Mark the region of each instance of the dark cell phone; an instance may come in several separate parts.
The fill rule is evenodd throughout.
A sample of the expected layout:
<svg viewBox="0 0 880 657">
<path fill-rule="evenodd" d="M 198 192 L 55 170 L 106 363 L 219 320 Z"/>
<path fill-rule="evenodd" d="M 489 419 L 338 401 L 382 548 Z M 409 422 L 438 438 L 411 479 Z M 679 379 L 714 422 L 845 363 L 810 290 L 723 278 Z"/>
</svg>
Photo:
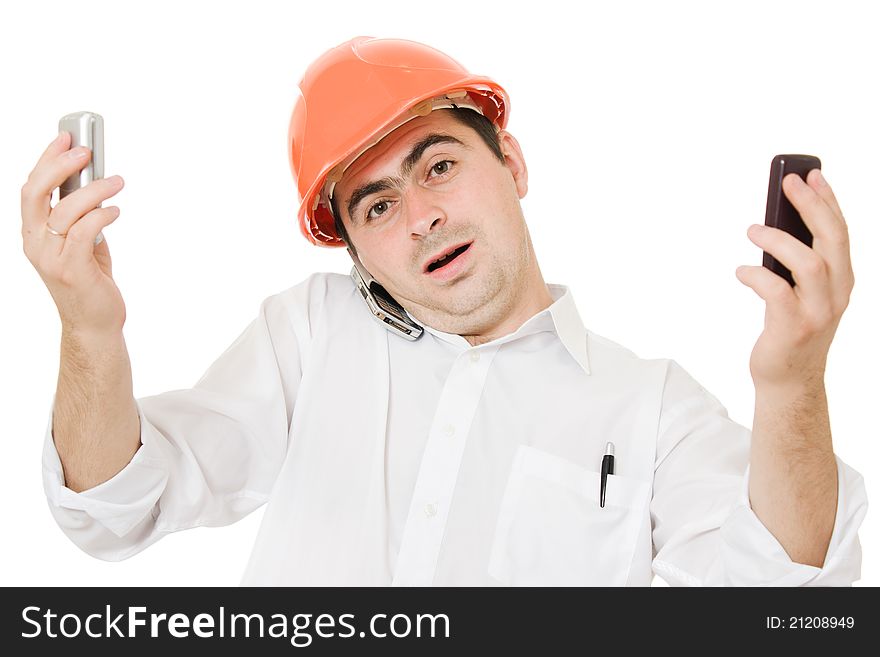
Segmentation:
<svg viewBox="0 0 880 657">
<path fill-rule="evenodd" d="M 821 169 L 821 163 L 818 157 L 798 154 L 783 154 L 774 156 L 771 164 L 765 221 L 765 225 L 781 229 L 793 235 L 806 245 L 812 247 L 813 237 L 797 210 L 783 193 L 782 178 L 791 173 L 797 173 L 805 182 L 808 172 L 815 168 Z M 795 282 L 789 269 L 765 251 L 763 255 L 763 265 L 789 282 L 794 288 Z"/>
</svg>

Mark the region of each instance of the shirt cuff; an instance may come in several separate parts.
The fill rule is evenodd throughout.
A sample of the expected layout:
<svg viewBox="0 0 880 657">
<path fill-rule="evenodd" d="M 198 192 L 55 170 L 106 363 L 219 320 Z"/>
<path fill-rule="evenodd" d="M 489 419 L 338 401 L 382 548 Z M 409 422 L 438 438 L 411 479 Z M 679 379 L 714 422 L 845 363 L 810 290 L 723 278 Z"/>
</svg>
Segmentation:
<svg viewBox="0 0 880 657">
<path fill-rule="evenodd" d="M 169 467 L 161 446 L 161 438 L 153 427 L 144 416 L 140 404 L 136 401 L 141 427 L 141 445 L 129 463 L 109 480 L 87 490 L 76 492 L 65 486 L 62 465 L 55 446 L 52 432 L 54 412 L 54 395 L 41 459 L 44 489 L 49 503 L 60 510 L 64 509 L 84 512 L 118 537 L 122 537 L 145 518 L 155 506 L 165 488 L 169 475 Z"/>
<path fill-rule="evenodd" d="M 736 507 L 721 527 L 722 553 L 728 586 L 849 586 L 861 577 L 861 548 L 857 532 L 867 510 L 867 498 L 862 477 L 835 455 L 838 472 L 838 503 L 833 531 L 822 568 L 792 561 L 780 543 L 761 521 L 751 507 L 748 494 L 750 467 L 746 468 Z"/>
</svg>

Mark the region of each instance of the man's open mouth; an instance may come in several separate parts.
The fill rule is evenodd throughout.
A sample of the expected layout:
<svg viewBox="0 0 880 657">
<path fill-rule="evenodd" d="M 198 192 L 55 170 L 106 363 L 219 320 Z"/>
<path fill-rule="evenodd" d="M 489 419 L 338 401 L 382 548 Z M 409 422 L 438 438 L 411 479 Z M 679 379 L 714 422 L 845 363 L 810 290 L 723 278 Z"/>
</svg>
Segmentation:
<svg viewBox="0 0 880 657">
<path fill-rule="evenodd" d="M 471 243 L 467 243 L 458 247 L 452 251 L 437 259 L 430 263 L 426 270 L 429 274 L 430 273 L 447 265 L 464 252 L 470 247 Z"/>
</svg>

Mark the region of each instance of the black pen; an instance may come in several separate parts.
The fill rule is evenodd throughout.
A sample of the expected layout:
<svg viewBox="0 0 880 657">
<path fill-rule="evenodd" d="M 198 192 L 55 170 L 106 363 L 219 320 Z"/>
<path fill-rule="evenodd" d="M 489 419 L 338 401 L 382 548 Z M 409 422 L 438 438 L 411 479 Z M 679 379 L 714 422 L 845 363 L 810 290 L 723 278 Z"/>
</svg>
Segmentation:
<svg viewBox="0 0 880 657">
<path fill-rule="evenodd" d="M 614 474 L 614 443 L 608 442 L 606 446 L 606 451 L 603 457 L 601 467 L 600 503 L 600 507 L 604 508 L 607 479 L 607 474 Z"/>
</svg>

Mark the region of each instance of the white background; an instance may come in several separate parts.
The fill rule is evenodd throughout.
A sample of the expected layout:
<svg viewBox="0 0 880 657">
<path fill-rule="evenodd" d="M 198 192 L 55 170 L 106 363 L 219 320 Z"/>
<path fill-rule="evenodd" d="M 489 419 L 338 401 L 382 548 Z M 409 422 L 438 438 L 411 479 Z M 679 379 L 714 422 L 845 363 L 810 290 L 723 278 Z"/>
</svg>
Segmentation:
<svg viewBox="0 0 880 657">
<path fill-rule="evenodd" d="M 191 386 L 254 317 L 263 298 L 299 282 L 315 271 L 349 272 L 345 250 L 313 248 L 301 235 L 294 219 L 298 203 L 286 156 L 286 134 L 297 83 L 311 59 L 355 35 L 402 37 L 429 43 L 506 87 L 512 99 L 509 129 L 520 140 L 530 168 L 530 190 L 523 206 L 546 282 L 570 284 L 586 326 L 648 358 L 672 357 L 724 403 L 733 419 L 751 428 L 754 394 L 748 367 L 750 351 L 763 326 L 764 302 L 733 274 L 739 264 L 761 264 L 761 251 L 745 237 L 749 224 L 763 223 L 770 161 L 775 153 L 818 154 L 850 225 L 856 286 L 831 350 L 826 378 L 835 451 L 865 477 L 870 498 L 880 473 L 877 424 L 878 306 L 878 164 L 878 20 L 869 3 L 549 2 L 390 2 L 274 3 L 272 2 L 4 3 L 0 23 L 3 147 L 0 169 L 3 226 L 0 260 L 4 302 L 0 332 L 4 443 L 0 469 L 4 513 L 0 583 L 7 585 L 236 585 L 242 574 L 262 511 L 228 528 L 200 528 L 170 536 L 124 563 L 105 563 L 81 553 L 57 528 L 46 506 L 40 475 L 40 455 L 58 370 L 60 324 L 53 300 L 23 253 L 20 232 L 20 188 L 65 113 L 87 109 L 105 116 L 105 175 L 122 174 L 127 187 L 111 201 L 122 214 L 105 232 L 128 313 L 124 334 L 132 360 L 135 397 Z M 864 554 L 862 585 L 880 585 L 880 526 L 872 509 L 860 531 Z"/>
</svg>

